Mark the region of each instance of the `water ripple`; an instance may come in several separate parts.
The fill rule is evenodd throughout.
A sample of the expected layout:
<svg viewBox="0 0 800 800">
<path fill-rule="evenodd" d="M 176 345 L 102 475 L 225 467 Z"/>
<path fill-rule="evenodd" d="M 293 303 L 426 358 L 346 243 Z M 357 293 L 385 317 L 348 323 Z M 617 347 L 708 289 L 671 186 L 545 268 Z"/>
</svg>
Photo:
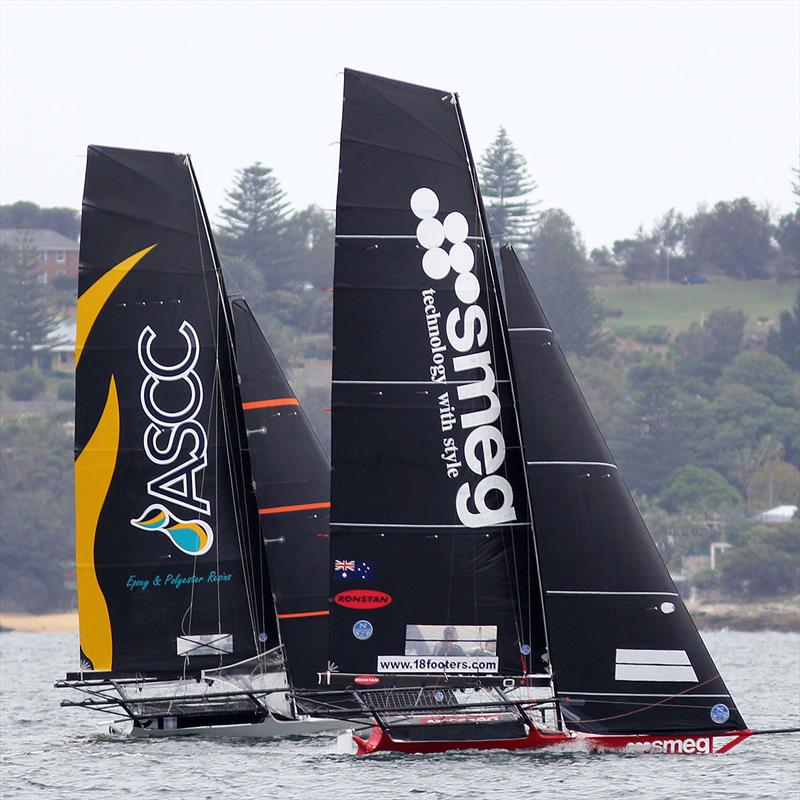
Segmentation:
<svg viewBox="0 0 800 800">
<path fill-rule="evenodd" d="M 410 756 L 389 753 L 363 760 L 336 754 L 334 737 L 294 738 L 290 740 L 145 739 L 111 736 L 102 731 L 103 715 L 58 709 L 62 694 L 52 688 L 53 681 L 75 666 L 76 637 L 45 634 L 1 633 L 0 638 L 0 736 L 3 798 L 38 798 L 58 800 L 92 796 L 113 800 L 132 797 L 191 796 L 192 800 L 216 799 L 225 793 L 237 797 L 279 797 L 283 800 L 394 800 L 407 796 L 436 800 L 506 800 L 510 798 L 546 797 L 550 800 L 617 800 L 631 797 L 641 800 L 696 800 L 715 797 L 727 800 L 794 800 L 800 785 L 800 736 L 756 737 L 721 758 L 634 754 L 593 754 L 581 751 L 476 752 Z M 800 725 L 800 636 L 782 633 L 743 633 L 723 631 L 704 636 L 746 720 L 755 728 Z"/>
</svg>

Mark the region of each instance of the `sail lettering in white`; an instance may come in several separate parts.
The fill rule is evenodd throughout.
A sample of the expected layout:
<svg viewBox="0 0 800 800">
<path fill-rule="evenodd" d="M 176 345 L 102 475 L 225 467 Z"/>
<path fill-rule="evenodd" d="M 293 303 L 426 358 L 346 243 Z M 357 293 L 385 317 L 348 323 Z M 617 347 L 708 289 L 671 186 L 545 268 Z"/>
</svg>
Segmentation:
<svg viewBox="0 0 800 800">
<path fill-rule="evenodd" d="M 149 461 L 163 469 L 147 483 L 147 493 L 153 498 L 191 510 L 195 513 L 210 516 L 210 503 L 202 494 L 202 475 L 207 465 L 207 432 L 197 418 L 203 404 L 203 386 L 195 368 L 200 354 L 199 338 L 194 327 L 184 319 L 178 330 L 186 343 L 186 352 L 176 364 L 164 364 L 157 360 L 151 349 L 157 335 L 149 325 L 142 330 L 138 340 L 137 356 L 146 374 L 140 389 L 141 406 L 150 423 L 145 430 L 143 438 L 144 451 Z M 191 555 L 201 555 L 209 550 L 213 541 L 213 532 L 208 524 L 199 520 L 182 520 L 162 505 L 154 504 L 140 518 L 132 519 L 132 524 L 141 529 L 163 530 L 180 550 Z M 181 384 L 181 389 L 169 393 L 174 404 L 176 396 L 181 398 L 177 408 L 164 408 L 164 384 L 175 387 Z"/>
<path fill-rule="evenodd" d="M 443 222 L 438 220 L 439 198 L 433 190 L 423 187 L 413 193 L 410 200 L 411 210 L 420 219 L 416 233 L 418 242 L 427 249 L 422 260 L 423 272 L 433 280 L 440 281 L 455 273 L 454 287 L 455 295 L 464 308 L 455 307 L 448 314 L 445 323 L 447 342 L 459 355 L 452 358 L 452 369 L 455 377 L 477 371 L 481 377 L 458 385 L 456 395 L 462 403 L 482 400 L 485 407 L 460 413 L 460 427 L 469 433 L 464 445 L 463 457 L 472 473 L 481 478 L 476 482 L 464 481 L 456 493 L 456 509 L 460 522 L 470 527 L 486 527 L 516 520 L 513 490 L 507 479 L 498 473 L 505 461 L 505 440 L 497 424 L 500 416 L 500 403 L 491 350 L 485 348 L 488 336 L 488 322 L 483 308 L 478 304 L 481 288 L 474 271 L 475 261 L 474 251 L 467 241 L 469 226 L 465 216 L 458 211 L 447 214 Z M 444 351 L 438 331 L 439 314 L 434 305 L 432 288 L 422 292 L 432 352 L 441 356 Z M 446 381 L 445 372 L 431 369 L 431 380 Z M 434 352 L 434 335 L 441 350 Z M 446 239 L 450 244 L 449 252 L 442 247 Z M 435 322 L 435 335 L 430 329 Z"/>
</svg>

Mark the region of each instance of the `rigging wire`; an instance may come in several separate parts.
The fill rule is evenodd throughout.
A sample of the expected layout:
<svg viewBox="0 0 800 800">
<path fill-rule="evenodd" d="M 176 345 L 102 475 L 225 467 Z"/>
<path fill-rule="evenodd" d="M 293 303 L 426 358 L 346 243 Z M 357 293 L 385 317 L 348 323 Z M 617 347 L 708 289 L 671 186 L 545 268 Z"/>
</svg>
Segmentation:
<svg viewBox="0 0 800 800">
<path fill-rule="evenodd" d="M 481 241 L 486 263 L 485 276 L 487 295 L 487 306 L 491 296 L 493 298 L 503 344 L 506 368 L 509 377 L 513 411 L 522 462 L 529 523 L 536 553 L 532 506 L 525 468 L 525 459 L 508 341 L 503 328 L 504 318 L 500 296 L 495 281 L 496 269 L 488 231 L 485 222 L 483 205 L 478 184 L 473 157 L 464 126 L 458 95 L 454 93 L 449 100 L 454 107 L 458 126 L 463 146 L 467 156 L 468 169 L 478 216 L 479 228 L 482 234 Z M 522 603 L 519 591 L 519 567 L 517 558 L 515 537 L 511 534 L 511 548 L 515 574 L 512 581 L 517 597 L 517 612 L 513 615 L 517 631 L 518 646 L 522 644 L 522 634 L 520 628 L 524 623 L 522 616 Z M 541 595 L 541 604 L 544 624 L 545 646 L 549 650 L 543 595 Z M 529 645 L 532 631 L 532 622 L 529 602 L 527 615 Z M 536 560 L 539 587 L 541 592 L 541 576 L 537 553 Z M 490 331 L 494 353 L 498 352 L 494 342 L 494 329 L 490 324 Z M 527 570 L 528 579 L 526 583 L 530 584 L 530 567 L 528 563 Z M 489 294 L 488 280 L 491 279 L 491 294 Z M 502 411 L 499 421 L 502 434 Z"/>
</svg>

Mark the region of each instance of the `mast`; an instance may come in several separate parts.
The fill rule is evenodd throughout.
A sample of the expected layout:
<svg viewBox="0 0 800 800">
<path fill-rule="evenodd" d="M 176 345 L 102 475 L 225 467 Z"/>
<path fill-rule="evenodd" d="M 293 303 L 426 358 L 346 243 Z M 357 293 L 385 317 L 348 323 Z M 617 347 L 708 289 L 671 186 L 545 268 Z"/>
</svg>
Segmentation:
<svg viewBox="0 0 800 800">
<path fill-rule="evenodd" d="M 508 329 L 508 322 L 503 301 L 499 289 L 499 281 L 494 252 L 491 242 L 485 205 L 480 190 L 476 166 L 467 134 L 458 94 L 453 94 L 462 136 L 469 163 L 483 237 L 483 244 L 486 252 L 485 257 L 489 266 L 488 272 L 491 277 L 494 301 L 500 323 L 504 346 L 503 350 L 506 360 L 506 367 L 511 378 L 510 385 L 512 397 L 516 430 L 523 462 L 526 463 L 524 440 L 522 433 L 516 393 L 516 379 L 514 373 Z M 531 522 L 530 529 L 536 572 L 536 584 L 538 588 L 538 606 L 541 610 L 545 648 L 549 655 L 548 628 L 545 602 L 541 582 L 541 572 L 535 530 L 535 519 L 527 479 L 525 483 L 528 515 Z M 532 599 L 529 595 L 527 604 L 531 607 Z"/>
<path fill-rule="evenodd" d="M 82 670 L 182 675 L 244 660 L 278 645 L 277 626 L 242 436 L 244 430 L 232 342 L 230 316 L 206 216 L 187 156 L 92 146 L 88 152 L 82 219 L 76 354 L 76 543 Z"/>
<path fill-rule="evenodd" d="M 528 600 L 538 596 L 527 495 L 502 318 L 474 178 L 455 103 L 449 93 L 347 70 L 345 74 L 334 287 L 334 350 L 332 391 L 331 656 L 343 673 L 383 673 L 382 683 L 399 673 L 440 678 L 441 673 L 512 675 L 543 671 L 546 648 L 541 606 Z M 458 661 L 458 654 L 481 659 Z"/>
<path fill-rule="evenodd" d="M 534 512 L 556 693 L 567 726 L 588 733 L 654 733 L 740 730 L 746 727 L 678 592 L 635 505 L 513 249 L 505 246 L 501 252 L 506 290 L 505 294 L 529 489 Z"/>
</svg>

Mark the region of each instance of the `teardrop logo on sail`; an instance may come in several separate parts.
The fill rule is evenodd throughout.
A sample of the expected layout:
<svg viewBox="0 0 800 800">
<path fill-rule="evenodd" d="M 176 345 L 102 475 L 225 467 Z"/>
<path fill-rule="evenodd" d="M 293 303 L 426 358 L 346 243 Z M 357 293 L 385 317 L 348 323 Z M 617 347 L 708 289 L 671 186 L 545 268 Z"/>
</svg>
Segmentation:
<svg viewBox="0 0 800 800">
<path fill-rule="evenodd" d="M 150 531 L 159 531 L 165 534 L 179 550 L 191 556 L 200 556 L 206 553 L 212 545 L 214 540 L 212 528 L 200 520 L 182 520 L 175 517 L 161 504 L 153 504 L 137 519 L 132 519 L 131 524 L 140 529 Z"/>
</svg>

